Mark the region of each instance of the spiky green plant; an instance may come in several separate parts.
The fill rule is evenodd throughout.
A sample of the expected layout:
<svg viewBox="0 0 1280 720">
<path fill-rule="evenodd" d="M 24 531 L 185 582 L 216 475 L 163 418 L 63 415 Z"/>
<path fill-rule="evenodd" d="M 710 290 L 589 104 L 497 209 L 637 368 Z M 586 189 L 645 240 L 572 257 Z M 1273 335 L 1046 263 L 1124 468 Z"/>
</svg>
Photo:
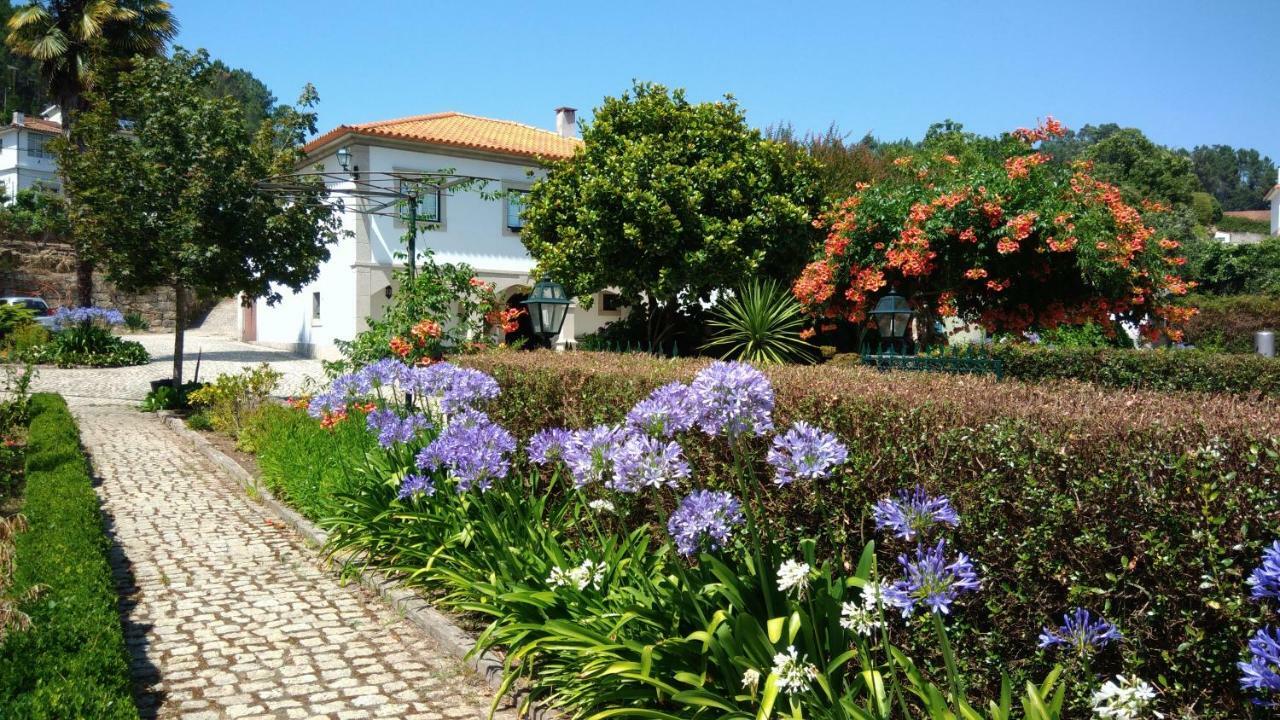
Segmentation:
<svg viewBox="0 0 1280 720">
<path fill-rule="evenodd" d="M 713 337 L 703 348 L 709 351 L 722 351 L 721 358 L 742 360 L 760 364 L 808 363 L 812 361 L 813 346 L 800 337 L 805 321 L 802 308 L 787 289 L 774 280 L 761 281 L 754 280 L 732 294 L 722 298 L 713 311 L 708 323 Z"/>
</svg>

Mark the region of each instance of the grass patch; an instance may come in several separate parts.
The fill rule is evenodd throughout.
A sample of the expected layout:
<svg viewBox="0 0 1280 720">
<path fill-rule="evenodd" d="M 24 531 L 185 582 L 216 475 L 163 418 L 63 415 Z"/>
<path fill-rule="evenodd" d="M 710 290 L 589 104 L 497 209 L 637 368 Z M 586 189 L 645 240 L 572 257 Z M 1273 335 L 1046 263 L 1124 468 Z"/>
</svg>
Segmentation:
<svg viewBox="0 0 1280 720">
<path fill-rule="evenodd" d="M 14 590 L 20 593 L 39 585 L 39 595 L 21 606 L 32 622 L 29 630 L 8 635 L 0 646 L 0 715 L 6 718 L 138 718 L 130 690 L 129 668 L 112 577 L 107 558 L 108 546 L 86 459 L 80 448 L 78 430 L 64 400 L 57 395 L 39 394 L 32 397 L 23 512 L 30 528 L 15 539 L 16 568 Z"/>
</svg>

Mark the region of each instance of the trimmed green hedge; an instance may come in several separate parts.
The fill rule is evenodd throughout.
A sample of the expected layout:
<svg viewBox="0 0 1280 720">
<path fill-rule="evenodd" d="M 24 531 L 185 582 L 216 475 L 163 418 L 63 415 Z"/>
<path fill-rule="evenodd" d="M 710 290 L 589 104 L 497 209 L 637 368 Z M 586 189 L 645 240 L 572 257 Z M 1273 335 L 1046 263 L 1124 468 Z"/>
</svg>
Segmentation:
<svg viewBox="0 0 1280 720">
<path fill-rule="evenodd" d="M 1185 340 L 1198 348 L 1235 353 L 1255 353 L 1254 333 L 1261 330 L 1269 330 L 1280 333 L 1280 295 L 1252 294 L 1248 295 L 1197 295 L 1187 297 L 1185 304 L 1198 308 L 1198 313 L 1189 320 L 1185 329 Z"/>
<path fill-rule="evenodd" d="M 31 617 L 31 629 L 9 635 L 0 647 L 0 718 L 137 719 L 138 715 L 131 696 L 129 667 L 112 576 L 107 557 L 109 547 L 87 463 L 79 444 L 78 430 L 63 398 L 42 393 L 32 397 L 23 511 L 30 529 L 16 537 L 16 591 L 39 585 L 39 595 L 21 608 Z"/>
<path fill-rule="evenodd" d="M 876 538 L 870 508 L 881 497 L 918 483 L 951 496 L 962 517 L 956 544 L 973 558 L 983 579 L 983 592 L 947 620 L 971 683 L 996 693 L 1001 670 L 1020 681 L 1041 676 L 1056 658 L 1036 649 L 1039 630 L 1079 604 L 1118 623 L 1127 640 L 1097 657 L 1092 669 L 1100 674 L 1133 671 L 1160 684 L 1166 717 L 1241 718 L 1258 713 L 1239 690 L 1237 668 L 1249 637 L 1264 619 L 1265 608 L 1249 599 L 1248 575 L 1280 528 L 1280 421 L 1273 402 L 1233 396 L 1112 390 L 1077 382 L 1035 383 L 826 365 L 769 369 L 776 393 L 775 420 L 782 426 L 802 418 L 835 432 L 850 446 L 850 461 L 836 478 L 819 484 L 798 483 L 770 493 L 766 505 L 778 533 L 819 539 L 825 553 L 842 554 Z M 631 405 L 663 382 L 690 379 L 705 360 L 656 360 L 636 355 L 537 352 L 484 354 L 459 361 L 494 375 L 504 391 L 488 410 L 521 439 L 544 426 L 580 427 L 621 420 Z M 693 434 L 685 444 L 702 466 L 715 462 L 716 446 Z M 925 626 L 910 644 L 915 656 L 928 657 L 934 639 Z M 697 481 L 715 487 L 715 475 Z M 889 553 L 903 548 L 889 539 Z"/>
<path fill-rule="evenodd" d="M 1030 381 L 1057 380 L 1079 380 L 1117 388 L 1168 391 L 1201 391 L 1266 396 L 1280 395 L 1280 360 L 1249 354 L 1230 354 L 1199 350 L 1160 350 L 1152 351 L 1117 349 L 1062 348 L 1008 344 L 991 346 L 991 353 L 1002 360 L 1004 377 Z"/>
</svg>

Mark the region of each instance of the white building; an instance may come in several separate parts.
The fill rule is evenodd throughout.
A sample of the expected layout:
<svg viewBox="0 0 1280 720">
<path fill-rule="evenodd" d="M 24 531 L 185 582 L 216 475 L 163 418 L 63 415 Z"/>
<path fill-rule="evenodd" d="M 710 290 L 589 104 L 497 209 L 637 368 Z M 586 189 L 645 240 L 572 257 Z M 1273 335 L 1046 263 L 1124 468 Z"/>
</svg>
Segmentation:
<svg viewBox="0 0 1280 720">
<path fill-rule="evenodd" d="M 56 160 L 46 144 L 62 133 L 61 113 L 57 106 L 51 106 L 38 116 L 28 116 L 20 112 L 14 112 L 10 124 L 0 128 L 0 179 L 3 183 L 4 195 L 10 202 L 22 190 L 42 187 L 60 190 L 61 186 Z"/>
<path fill-rule="evenodd" d="M 517 307 L 535 281 L 531 276 L 534 264 L 520 241 L 519 194 L 545 173 L 538 160 L 570 158 L 582 142 L 575 137 L 575 111 L 570 108 L 557 109 L 557 132 L 522 124 L 448 112 L 340 127 L 323 134 L 305 146 L 308 157 L 304 170 L 319 167 L 323 172 L 368 182 L 381 173 L 439 172 L 492 179 L 484 189 L 514 193 L 502 199 L 486 199 L 473 189 L 422 197 L 418 216 L 431 222 L 432 228 L 418 232 L 417 247 L 431 248 L 438 263 L 467 263 L 481 279 L 495 284 L 500 300 Z M 331 248 L 331 257 L 321 268 L 317 280 L 296 294 L 282 287 L 283 300 L 273 307 L 260 300 L 244 308 L 239 321 L 242 339 L 326 359 L 339 355 L 334 340 L 349 340 L 366 327 L 366 318 L 379 318 L 395 288 L 392 274 L 402 264 L 394 257 L 404 252 L 405 225 L 399 217 L 356 213 L 352 202 L 343 201 L 347 209 L 340 218 L 345 235 Z M 573 304 L 557 341 L 559 346 L 622 315 L 614 298 L 597 297 L 590 311 Z M 348 169 L 341 168 L 339 150 L 349 150 Z"/>
<path fill-rule="evenodd" d="M 1272 236 L 1280 235 L 1280 171 L 1278 171 L 1277 184 L 1270 189 L 1264 198 L 1270 202 L 1270 232 Z"/>
</svg>

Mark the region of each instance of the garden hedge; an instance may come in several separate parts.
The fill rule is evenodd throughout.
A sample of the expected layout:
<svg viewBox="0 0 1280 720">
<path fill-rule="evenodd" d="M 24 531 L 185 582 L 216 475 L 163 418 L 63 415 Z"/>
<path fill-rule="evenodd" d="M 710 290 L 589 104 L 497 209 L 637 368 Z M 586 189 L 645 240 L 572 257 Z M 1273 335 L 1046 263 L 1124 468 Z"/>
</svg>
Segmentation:
<svg viewBox="0 0 1280 720">
<path fill-rule="evenodd" d="M 1269 330 L 1280 333 L 1280 295 L 1255 294 L 1251 295 L 1197 295 L 1188 297 L 1184 302 L 1197 308 L 1198 313 L 1188 321 L 1185 330 L 1185 341 L 1199 348 L 1236 353 L 1255 353 L 1254 333 L 1261 330 Z"/>
<path fill-rule="evenodd" d="M 805 419 L 836 432 L 850 444 L 850 461 L 838 478 L 816 486 L 793 485 L 768 499 L 779 530 L 795 537 L 816 537 L 830 553 L 854 553 L 876 536 L 869 511 L 874 500 L 918 483 L 951 496 L 963 518 L 956 543 L 980 565 L 984 592 L 949 620 L 976 684 L 996 682 L 1002 669 L 1022 678 L 1036 677 L 1053 663 L 1036 645 L 1039 629 L 1078 604 L 1104 614 L 1123 630 L 1126 641 L 1096 660 L 1092 669 L 1103 674 L 1128 669 L 1159 682 L 1171 717 L 1236 718 L 1257 712 L 1239 690 L 1237 668 L 1248 638 L 1265 618 L 1264 609 L 1248 599 L 1247 576 L 1280 526 L 1280 420 L 1271 403 L 1234 396 L 1110 390 L 1081 382 L 1043 384 L 829 366 L 773 368 L 778 423 Z M 504 391 L 490 412 L 521 438 L 547 426 L 579 427 L 620 420 L 632 404 L 663 382 L 690 379 L 704 360 L 657 360 L 639 355 L 507 352 L 468 357 L 461 362 L 494 375 Z M 902 550 L 890 542 L 884 559 Z"/>
<path fill-rule="evenodd" d="M 106 555 L 109 548 L 85 456 L 81 452 L 77 428 L 62 397 L 39 393 L 32 398 L 23 511 L 30 528 L 16 537 L 16 592 L 39 585 L 38 596 L 22 606 L 32 622 L 29 630 L 9 634 L 0 646 L 0 718 L 93 718 L 137 720 L 138 715 L 131 696 L 128 662 L 111 571 Z"/>
</svg>

